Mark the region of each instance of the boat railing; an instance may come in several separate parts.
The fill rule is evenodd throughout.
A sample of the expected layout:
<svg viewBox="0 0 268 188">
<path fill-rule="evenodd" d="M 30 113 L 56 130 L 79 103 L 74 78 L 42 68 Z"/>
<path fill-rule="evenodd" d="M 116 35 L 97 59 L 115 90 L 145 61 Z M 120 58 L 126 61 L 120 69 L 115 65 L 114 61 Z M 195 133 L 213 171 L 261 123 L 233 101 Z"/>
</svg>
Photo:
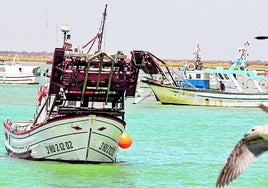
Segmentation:
<svg viewBox="0 0 268 188">
<path fill-rule="evenodd" d="M 17 123 L 13 123 L 11 127 L 13 133 L 14 132 L 24 132 L 29 130 L 32 129 L 33 125 L 32 127 L 32 123 L 25 123 L 15 122 Z"/>
<path fill-rule="evenodd" d="M 124 90 L 129 89 L 126 87 L 131 87 L 131 84 L 135 84 L 135 81 L 137 78 L 135 66 L 134 68 L 131 63 L 124 60 L 114 60 L 110 55 L 110 58 L 107 62 L 107 59 L 99 59 L 100 56 L 104 56 L 108 57 L 108 55 L 101 52 L 95 55 L 90 57 L 84 61 L 76 61 L 74 57 L 71 58 L 71 61 L 69 61 L 63 65 L 55 66 L 54 68 L 55 72 L 58 72 L 62 76 L 59 81 L 55 79 L 51 81 L 57 85 L 64 87 L 62 88 L 67 88 L 70 90 L 81 90 L 81 84 L 84 85 L 84 91 L 88 87 L 96 87 L 97 90 L 100 86 L 105 86 L 108 88 L 112 88 L 116 90 Z"/>
<path fill-rule="evenodd" d="M 78 114 L 109 114 L 113 116 L 123 116 L 125 112 L 121 109 L 109 108 L 98 108 L 80 107 L 63 107 L 59 106 L 58 113 L 59 114 L 73 114 L 71 115 Z"/>
<path fill-rule="evenodd" d="M 76 110 L 72 108 L 68 108 L 68 102 L 75 102 L 78 107 L 81 107 L 80 112 L 86 113 L 92 111 L 92 106 L 98 109 L 93 103 L 104 103 L 105 108 L 99 108 L 99 112 L 104 113 L 107 109 L 106 113 L 109 114 L 121 115 L 123 114 L 120 110 L 124 109 L 124 97 L 134 97 L 138 80 L 139 70 L 122 52 L 118 52 L 115 56 L 111 56 L 103 52 L 99 52 L 93 55 L 70 53 L 66 52 L 64 48 L 57 48 L 55 50 L 52 67 L 49 91 L 50 96 L 55 95 L 55 104 L 51 105 L 51 112 L 55 107 L 59 107 L 62 114 L 66 113 L 66 114 L 73 110 L 76 112 Z M 112 109 L 112 110 L 107 107 L 109 105 Z M 118 111 L 114 109 L 120 109 Z"/>
</svg>

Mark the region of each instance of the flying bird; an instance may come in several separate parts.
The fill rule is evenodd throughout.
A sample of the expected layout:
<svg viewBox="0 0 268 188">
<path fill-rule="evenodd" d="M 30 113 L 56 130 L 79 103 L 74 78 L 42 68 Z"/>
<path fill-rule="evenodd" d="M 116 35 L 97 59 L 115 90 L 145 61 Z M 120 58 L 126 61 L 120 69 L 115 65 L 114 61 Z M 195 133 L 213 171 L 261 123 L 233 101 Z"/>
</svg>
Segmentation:
<svg viewBox="0 0 268 188">
<path fill-rule="evenodd" d="M 216 183 L 216 187 L 223 187 L 231 182 L 235 179 L 242 173 L 246 170 L 247 166 L 255 159 L 263 153 L 267 151 L 268 151 L 268 125 L 264 125 L 262 126 L 258 126 L 252 127 L 236 145 L 235 147 L 229 156 L 219 175 Z M 264 105 L 260 105 L 260 108 L 264 110 L 266 112 L 268 112 L 268 107 Z"/>
<path fill-rule="evenodd" d="M 226 163 L 220 173 L 217 180 L 216 187 L 223 187 L 228 184 L 235 179 L 242 173 L 246 170 L 247 166 L 255 159 L 263 153 L 268 150 L 268 125 L 264 125 L 262 126 L 256 126 L 250 129 L 245 135 L 237 144 L 234 149 L 229 156 Z"/>
</svg>

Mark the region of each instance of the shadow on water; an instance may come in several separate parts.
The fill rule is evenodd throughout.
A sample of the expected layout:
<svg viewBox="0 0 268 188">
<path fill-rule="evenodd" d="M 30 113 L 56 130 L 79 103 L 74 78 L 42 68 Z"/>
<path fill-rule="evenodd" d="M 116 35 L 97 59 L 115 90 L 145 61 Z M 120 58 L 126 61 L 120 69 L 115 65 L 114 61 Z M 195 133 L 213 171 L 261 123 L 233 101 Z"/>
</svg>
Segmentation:
<svg viewBox="0 0 268 188">
<path fill-rule="evenodd" d="M 108 164 L 75 164 L 62 162 L 46 161 L 34 161 L 18 159 L 11 158 L 5 155 L 1 154 L 0 157 L 0 161 L 4 162 L 7 164 L 0 170 L 6 172 L 1 175 L 0 180 L 0 187 L 8 186 L 19 187 L 51 187 L 68 188 L 77 187 L 81 188 L 85 187 L 89 188 L 94 187 L 94 188 L 103 187 L 136 187 L 135 182 L 129 177 L 131 177 L 128 165 L 124 163 Z"/>
</svg>

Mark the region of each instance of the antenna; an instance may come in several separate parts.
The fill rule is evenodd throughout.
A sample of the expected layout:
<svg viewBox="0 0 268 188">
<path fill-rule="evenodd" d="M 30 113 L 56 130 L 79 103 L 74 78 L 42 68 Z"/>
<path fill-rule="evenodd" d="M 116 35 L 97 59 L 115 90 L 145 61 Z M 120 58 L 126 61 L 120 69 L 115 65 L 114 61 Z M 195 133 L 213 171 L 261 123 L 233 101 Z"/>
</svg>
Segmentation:
<svg viewBox="0 0 268 188">
<path fill-rule="evenodd" d="M 46 39 L 45 37 L 46 42 L 45 40 L 46 44 L 45 43 L 46 46 L 46 56 L 45 54 L 46 58 L 46 63 L 48 60 L 48 51 L 47 53 L 48 49 L 48 41 L 47 43 L 48 39 L 48 0 L 46 2 L 46 15 L 45 30 L 46 33 L 45 34 Z"/>
<path fill-rule="evenodd" d="M 62 25 L 61 27 L 61 31 L 62 31 L 64 36 L 63 41 L 63 48 L 66 48 L 66 40 L 69 39 L 70 39 L 70 35 L 67 33 L 71 31 L 71 27 L 68 25 Z"/>
<path fill-rule="evenodd" d="M 247 47 L 250 45 L 248 41 L 244 43 L 244 47 L 242 47 L 238 48 L 238 51 L 241 52 L 241 57 L 239 58 L 243 59 L 247 59 L 247 57 L 249 54 L 247 52 Z"/>
</svg>

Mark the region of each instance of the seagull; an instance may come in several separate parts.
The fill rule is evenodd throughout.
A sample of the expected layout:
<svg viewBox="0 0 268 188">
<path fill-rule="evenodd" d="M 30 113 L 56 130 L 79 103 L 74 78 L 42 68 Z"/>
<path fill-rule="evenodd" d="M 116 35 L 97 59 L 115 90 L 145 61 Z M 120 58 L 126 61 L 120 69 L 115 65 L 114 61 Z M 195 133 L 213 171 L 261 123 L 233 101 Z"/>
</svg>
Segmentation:
<svg viewBox="0 0 268 188">
<path fill-rule="evenodd" d="M 216 183 L 216 187 L 223 187 L 231 182 L 235 179 L 242 173 L 244 172 L 249 164 L 260 155 L 268 150 L 268 125 L 263 125 L 261 126 L 255 126 L 251 128 L 237 144 L 229 156 L 219 175 Z"/>
</svg>

